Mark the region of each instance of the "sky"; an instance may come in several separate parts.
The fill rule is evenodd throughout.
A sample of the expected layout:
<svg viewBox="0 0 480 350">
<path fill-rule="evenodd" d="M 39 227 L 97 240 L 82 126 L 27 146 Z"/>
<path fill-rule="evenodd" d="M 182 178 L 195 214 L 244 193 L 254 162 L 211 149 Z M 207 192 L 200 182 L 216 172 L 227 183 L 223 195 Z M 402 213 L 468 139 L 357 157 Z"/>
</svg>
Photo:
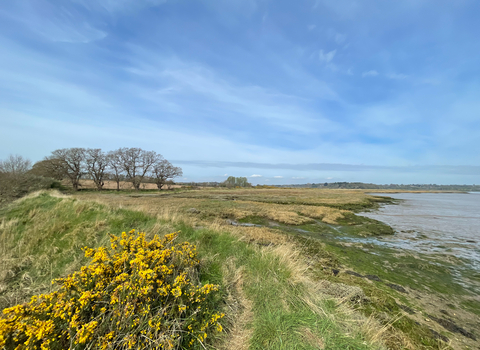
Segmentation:
<svg viewBox="0 0 480 350">
<path fill-rule="evenodd" d="M 335 182 L 480 184 L 480 20 L 480 2 L 476 0 L 405 0 L 401 1 L 359 0 L 52 0 L 16 0 L 1 2 L 0 11 L 0 160 L 14 153 L 38 162 L 56 149 L 74 147 L 101 148 L 106 151 L 124 147 L 137 147 L 158 152 L 183 170 L 184 176 L 176 181 L 223 181 L 228 176 L 246 176 L 253 184 L 282 184 Z"/>
</svg>

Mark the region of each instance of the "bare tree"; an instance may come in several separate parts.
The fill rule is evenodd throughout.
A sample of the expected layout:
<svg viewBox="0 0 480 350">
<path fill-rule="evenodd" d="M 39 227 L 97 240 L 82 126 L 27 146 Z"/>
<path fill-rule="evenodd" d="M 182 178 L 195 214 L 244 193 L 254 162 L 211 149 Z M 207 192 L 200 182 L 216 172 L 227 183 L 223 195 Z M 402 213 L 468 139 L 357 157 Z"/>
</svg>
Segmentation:
<svg viewBox="0 0 480 350">
<path fill-rule="evenodd" d="M 121 190 L 120 189 L 120 182 L 123 177 L 123 163 L 121 155 L 121 149 L 117 150 L 108 152 L 107 157 L 108 166 L 110 170 L 110 174 L 116 182 L 117 186 L 117 191 Z"/>
<path fill-rule="evenodd" d="M 104 183 L 105 173 L 108 163 L 106 154 L 100 149 L 85 149 L 85 160 L 86 168 L 89 174 L 92 178 L 96 186 L 97 190 L 102 190 Z"/>
<path fill-rule="evenodd" d="M 163 158 L 162 156 L 158 154 L 154 151 L 145 151 L 139 148 L 122 148 L 118 150 L 122 161 L 123 170 L 125 171 L 127 178 L 132 184 L 136 190 L 140 190 L 140 185 L 150 169 L 155 163 Z"/>
<path fill-rule="evenodd" d="M 16 176 L 24 174 L 31 168 L 31 161 L 19 155 L 11 155 L 5 160 L 0 162 L 0 172 Z"/>
<path fill-rule="evenodd" d="M 60 149 L 53 151 L 51 156 L 46 158 L 49 160 L 53 160 L 62 166 L 65 172 L 65 176 L 68 177 L 71 182 L 74 189 L 79 191 L 80 183 L 80 178 L 84 175 L 85 171 L 85 164 L 86 150 L 83 148 L 67 148 L 65 149 Z"/>
<path fill-rule="evenodd" d="M 170 162 L 165 159 L 160 159 L 162 160 L 157 161 L 152 168 L 152 176 L 159 190 L 166 184 L 168 179 L 171 179 L 175 177 L 182 176 L 183 172 L 181 168 L 173 166 Z"/>
</svg>

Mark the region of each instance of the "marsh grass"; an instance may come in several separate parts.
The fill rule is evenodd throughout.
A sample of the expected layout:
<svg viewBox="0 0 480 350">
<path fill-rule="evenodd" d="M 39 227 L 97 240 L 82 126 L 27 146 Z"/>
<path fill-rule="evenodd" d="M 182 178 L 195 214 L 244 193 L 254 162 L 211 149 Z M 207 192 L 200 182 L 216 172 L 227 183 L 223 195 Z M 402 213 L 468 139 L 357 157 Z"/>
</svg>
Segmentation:
<svg viewBox="0 0 480 350">
<path fill-rule="evenodd" d="M 3 280 L 4 292 L 0 291 L 4 301 L 24 300 L 35 291 L 47 288 L 48 272 L 40 274 L 36 271 L 64 254 L 66 259 L 51 270 L 51 276 L 71 271 L 81 264 L 81 254 L 74 254 L 76 247 L 90 241 L 93 247 L 104 242 L 107 233 L 135 229 L 147 232 L 147 236 L 182 230 L 179 238 L 196 244 L 201 262 L 200 275 L 201 282 L 220 284 L 224 302 L 224 333 L 211 341 L 210 346 L 220 349 L 369 349 L 377 348 L 402 349 L 443 349 L 445 344 L 433 339 L 429 329 L 402 313 L 398 303 L 409 305 L 408 298 L 382 284 L 359 278 L 341 272 L 337 277 L 331 273 L 332 269 L 344 270 L 350 268 L 366 273 L 374 273 L 387 280 L 408 287 L 411 276 L 402 275 L 402 269 L 437 274 L 422 261 L 388 254 L 369 254 L 366 247 L 344 246 L 336 242 L 335 235 L 381 234 L 384 225 L 357 217 L 351 210 L 373 208 L 383 199 L 371 197 L 360 191 L 272 189 L 222 190 L 205 190 L 146 193 L 118 192 L 97 193 L 85 191 L 75 194 L 74 198 L 42 193 L 15 204 L 0 213 L 2 218 L 0 249 L 9 254 L 11 248 L 18 251 L 1 262 L 24 269 Z M 36 246 L 27 249 L 25 241 L 17 250 L 15 240 L 24 242 L 26 237 L 36 237 Z M 226 219 L 262 225 L 262 227 L 229 226 Z M 49 243 L 41 251 L 42 235 Z M 33 266 L 32 261 L 41 260 L 43 255 L 44 263 Z M 389 277 L 390 268 L 395 269 L 395 277 Z M 22 271 L 29 272 L 23 280 Z M 58 234 L 48 232 L 53 227 Z M 353 297 L 363 294 L 365 299 Z"/>
<path fill-rule="evenodd" d="M 183 209 L 169 203 L 154 208 L 146 203 L 130 211 L 131 204 L 126 205 L 119 201 L 114 206 L 88 201 L 43 192 L 13 204 L 0 213 L 2 220 L 1 227 L 2 267 L 9 272 L 2 277 L 2 308 L 27 300 L 31 295 L 51 291 L 49 280 L 66 275 L 85 263 L 80 247 L 95 247 L 106 244 L 109 232 L 118 232 L 133 228 L 147 232 L 149 236 L 181 230 L 179 238 L 196 244 L 200 263 L 199 278 L 202 283 L 218 284 L 224 301 L 226 332 L 205 343 L 206 347 L 229 348 L 230 339 L 234 339 L 239 349 L 367 349 L 382 348 L 382 339 L 370 339 L 364 329 L 368 323 L 368 319 L 350 309 L 343 303 L 334 301 L 318 292 L 318 284 L 308 277 L 306 266 L 294 246 L 287 242 L 285 236 L 263 227 L 238 227 L 228 226 L 218 219 L 205 221 L 185 213 Z"/>
</svg>

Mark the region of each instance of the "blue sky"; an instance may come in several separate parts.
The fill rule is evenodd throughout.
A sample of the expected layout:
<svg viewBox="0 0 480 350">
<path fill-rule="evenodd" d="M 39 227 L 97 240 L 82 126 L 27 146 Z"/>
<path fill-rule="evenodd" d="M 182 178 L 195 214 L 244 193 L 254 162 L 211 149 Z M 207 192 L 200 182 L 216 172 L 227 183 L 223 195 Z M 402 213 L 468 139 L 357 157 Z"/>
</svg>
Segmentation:
<svg viewBox="0 0 480 350">
<path fill-rule="evenodd" d="M 369 1 L 343 0 L 227 0 L 184 1 L 180 0 L 14 0 L 0 4 L 0 159 L 12 154 L 21 154 L 36 162 L 57 148 L 88 147 L 110 150 L 120 147 L 138 147 L 159 152 L 184 170 L 184 181 L 222 181 L 227 175 L 246 176 L 254 183 L 291 183 L 349 181 L 385 183 L 480 183 L 480 20 L 480 2 L 473 0 L 444 1 L 440 0 Z"/>
</svg>

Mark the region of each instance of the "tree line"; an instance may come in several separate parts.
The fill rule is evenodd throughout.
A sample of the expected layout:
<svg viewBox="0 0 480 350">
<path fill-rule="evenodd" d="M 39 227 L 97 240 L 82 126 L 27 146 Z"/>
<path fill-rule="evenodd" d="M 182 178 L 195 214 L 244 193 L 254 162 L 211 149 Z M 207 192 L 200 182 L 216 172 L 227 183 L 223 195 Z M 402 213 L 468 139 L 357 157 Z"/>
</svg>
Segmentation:
<svg viewBox="0 0 480 350">
<path fill-rule="evenodd" d="M 68 179 L 75 190 L 79 190 L 81 185 L 79 180 L 88 178 L 93 181 L 97 190 L 102 190 L 106 180 L 115 180 L 119 191 L 121 181 L 131 182 L 135 190 L 139 190 L 143 181 L 153 181 L 160 190 L 171 179 L 183 175 L 182 168 L 174 166 L 160 154 L 154 151 L 146 151 L 140 148 L 120 148 L 116 150 L 105 152 L 98 148 L 65 148 L 55 150 L 41 161 L 34 164 L 30 172 L 35 175 L 53 178 L 59 180 Z"/>
</svg>

